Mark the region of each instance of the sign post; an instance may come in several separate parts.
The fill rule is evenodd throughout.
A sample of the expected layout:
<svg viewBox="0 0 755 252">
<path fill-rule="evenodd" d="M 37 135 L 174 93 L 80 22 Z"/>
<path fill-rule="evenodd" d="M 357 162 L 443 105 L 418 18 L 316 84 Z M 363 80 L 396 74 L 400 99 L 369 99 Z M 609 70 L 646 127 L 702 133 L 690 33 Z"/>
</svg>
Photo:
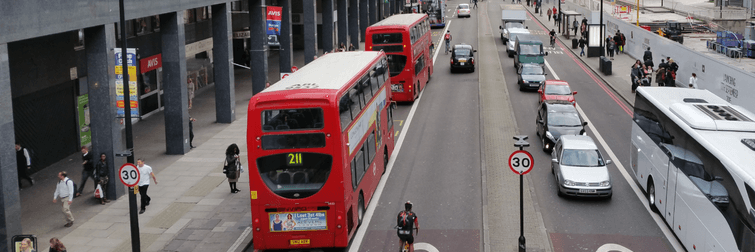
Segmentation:
<svg viewBox="0 0 755 252">
<path fill-rule="evenodd" d="M 512 153 L 509 158 L 509 166 L 512 171 L 520 176 L 520 233 L 518 249 L 519 252 L 526 252 L 526 243 L 524 235 L 523 201 L 523 176 L 532 170 L 534 160 L 529 152 L 522 149 L 525 147 L 529 147 L 529 143 L 525 141 L 529 136 L 523 135 L 513 137 L 516 141 L 514 145 L 520 149 Z"/>
<path fill-rule="evenodd" d="M 130 163 L 124 163 L 120 168 L 118 172 L 118 176 L 123 184 L 128 187 L 129 206 L 130 218 L 131 229 L 132 249 L 133 252 L 140 252 L 140 247 L 139 232 L 137 211 L 136 206 L 136 197 L 134 189 L 134 186 L 136 186 L 140 179 L 140 173 L 138 169 L 134 164 Z"/>
</svg>

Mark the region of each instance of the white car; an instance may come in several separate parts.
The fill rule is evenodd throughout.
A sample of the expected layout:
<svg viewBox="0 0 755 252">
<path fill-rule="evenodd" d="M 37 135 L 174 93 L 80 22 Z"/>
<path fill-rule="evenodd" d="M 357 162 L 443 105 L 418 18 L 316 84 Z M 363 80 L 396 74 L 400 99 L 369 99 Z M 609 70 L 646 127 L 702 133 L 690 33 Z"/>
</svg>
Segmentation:
<svg viewBox="0 0 755 252">
<path fill-rule="evenodd" d="M 557 192 L 559 196 L 568 195 L 572 196 L 593 197 L 599 197 L 612 198 L 612 185 L 610 175 L 606 165 L 612 164 L 611 160 L 604 160 L 592 138 L 585 135 L 562 135 L 556 143 L 552 152 L 552 172 L 556 178 L 557 186 Z"/>
<path fill-rule="evenodd" d="M 467 17 L 471 17 L 471 10 L 469 4 L 459 4 L 457 8 L 457 16 L 460 17 L 464 16 Z"/>
</svg>

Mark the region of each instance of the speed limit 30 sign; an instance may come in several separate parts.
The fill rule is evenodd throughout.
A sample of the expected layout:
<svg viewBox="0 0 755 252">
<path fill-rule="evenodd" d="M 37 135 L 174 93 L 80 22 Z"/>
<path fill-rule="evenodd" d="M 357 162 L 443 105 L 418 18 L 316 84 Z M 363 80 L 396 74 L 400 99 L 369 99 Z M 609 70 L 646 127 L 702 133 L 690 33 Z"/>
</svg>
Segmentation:
<svg viewBox="0 0 755 252">
<path fill-rule="evenodd" d="M 125 163 L 127 164 L 122 165 L 119 170 L 119 177 L 122 183 L 128 187 L 132 187 L 136 186 L 140 179 L 140 174 L 138 169 L 135 165 L 130 163 Z"/>
<path fill-rule="evenodd" d="M 534 164 L 534 161 L 530 153 L 524 150 L 519 150 L 512 153 L 509 158 L 509 166 L 512 171 L 518 175 L 522 175 L 526 174 L 531 171 Z"/>
</svg>

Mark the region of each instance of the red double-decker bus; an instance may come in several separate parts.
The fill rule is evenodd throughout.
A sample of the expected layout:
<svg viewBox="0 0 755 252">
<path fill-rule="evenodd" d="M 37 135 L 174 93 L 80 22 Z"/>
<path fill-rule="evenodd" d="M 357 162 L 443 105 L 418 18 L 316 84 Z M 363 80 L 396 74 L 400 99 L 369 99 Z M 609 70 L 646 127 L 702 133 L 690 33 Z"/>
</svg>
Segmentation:
<svg viewBox="0 0 755 252">
<path fill-rule="evenodd" d="M 382 52 L 363 51 L 326 54 L 291 75 L 252 97 L 249 104 L 247 134 L 252 224 L 254 249 L 297 249 L 346 247 L 360 224 L 368 204 L 372 198 L 394 147 L 390 82 L 386 55 Z"/>
<path fill-rule="evenodd" d="M 367 28 L 366 33 L 366 49 L 372 51 L 384 51 L 387 55 L 390 69 L 392 96 L 393 101 L 414 101 L 425 86 L 433 72 L 431 27 L 426 14 L 401 14 L 391 16 Z"/>
</svg>

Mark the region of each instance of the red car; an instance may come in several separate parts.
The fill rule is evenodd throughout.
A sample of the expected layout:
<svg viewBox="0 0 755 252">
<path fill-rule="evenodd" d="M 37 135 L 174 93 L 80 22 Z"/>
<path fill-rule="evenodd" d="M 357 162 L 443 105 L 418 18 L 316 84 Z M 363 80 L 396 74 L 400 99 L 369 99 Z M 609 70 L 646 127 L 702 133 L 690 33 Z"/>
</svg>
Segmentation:
<svg viewBox="0 0 755 252">
<path fill-rule="evenodd" d="M 546 80 L 542 86 L 538 89 L 539 97 L 539 102 L 541 103 L 546 100 L 561 100 L 569 102 L 576 107 L 576 102 L 573 96 L 577 94 L 576 90 L 572 92 L 569 85 L 566 81 L 558 80 Z"/>
</svg>

